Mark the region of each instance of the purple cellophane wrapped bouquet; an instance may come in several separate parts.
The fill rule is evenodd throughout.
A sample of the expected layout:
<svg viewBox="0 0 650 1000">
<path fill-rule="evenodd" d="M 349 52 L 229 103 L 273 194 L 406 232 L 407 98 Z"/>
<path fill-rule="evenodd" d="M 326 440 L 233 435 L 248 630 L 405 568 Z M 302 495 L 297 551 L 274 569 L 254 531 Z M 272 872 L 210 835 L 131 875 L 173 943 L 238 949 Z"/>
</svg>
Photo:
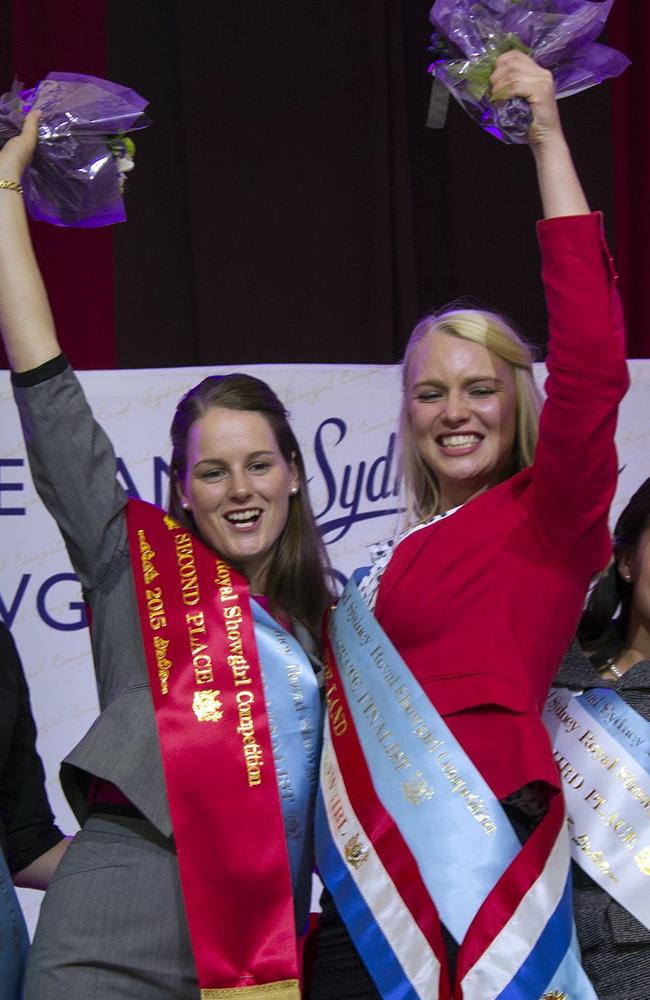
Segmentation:
<svg viewBox="0 0 650 1000">
<path fill-rule="evenodd" d="M 491 102 L 489 80 L 497 56 L 516 47 L 531 55 L 536 62 L 553 73 L 557 97 L 563 97 L 580 91 L 621 73 L 630 62 L 622 53 L 595 41 L 604 28 L 613 0 L 470 0 L 435 0 L 430 16 L 435 28 L 431 49 L 436 59 L 429 69 L 480 126 L 506 143 L 523 143 L 531 121 L 530 107 L 522 98 Z"/>
<path fill-rule="evenodd" d="M 51 72 L 32 90 L 22 90 L 16 82 L 11 91 L 0 98 L 0 146 L 20 132 L 26 114 L 33 108 L 41 110 L 37 147 L 32 163 L 22 178 L 26 205 L 32 218 L 60 225 L 92 228 L 123 221 L 126 217 L 122 194 L 125 172 L 131 168 L 134 145 L 126 133 L 150 124 L 142 113 L 148 102 L 129 88 L 91 76 L 71 73 Z"/>
</svg>

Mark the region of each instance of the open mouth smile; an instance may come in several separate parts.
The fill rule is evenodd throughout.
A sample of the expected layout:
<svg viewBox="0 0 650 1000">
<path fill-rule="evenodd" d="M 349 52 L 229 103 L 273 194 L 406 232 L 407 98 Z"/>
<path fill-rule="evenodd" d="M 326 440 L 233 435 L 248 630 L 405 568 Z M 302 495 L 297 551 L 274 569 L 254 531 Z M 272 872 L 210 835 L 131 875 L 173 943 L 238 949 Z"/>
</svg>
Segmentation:
<svg viewBox="0 0 650 1000">
<path fill-rule="evenodd" d="M 229 524 L 239 530 L 250 529 L 256 525 L 262 513 L 261 508 L 251 508 L 245 510 L 228 512 L 224 515 Z"/>
<path fill-rule="evenodd" d="M 483 438 L 480 435 L 473 433 L 457 433 L 438 436 L 436 440 L 440 447 L 449 452 L 463 452 L 472 449 L 480 444 Z"/>
</svg>

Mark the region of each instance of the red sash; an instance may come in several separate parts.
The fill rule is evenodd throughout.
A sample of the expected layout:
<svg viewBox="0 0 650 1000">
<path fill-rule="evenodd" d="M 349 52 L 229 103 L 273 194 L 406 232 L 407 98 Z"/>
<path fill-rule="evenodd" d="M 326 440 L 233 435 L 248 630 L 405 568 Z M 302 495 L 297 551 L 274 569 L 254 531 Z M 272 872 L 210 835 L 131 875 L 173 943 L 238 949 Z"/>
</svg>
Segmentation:
<svg viewBox="0 0 650 1000">
<path fill-rule="evenodd" d="M 183 895 L 202 999 L 242 997 L 270 1000 L 299 1000 L 299 989 L 292 887 L 261 675 L 246 579 L 173 519 L 151 504 L 131 499 L 126 512 L 137 598 L 178 858 Z"/>
</svg>

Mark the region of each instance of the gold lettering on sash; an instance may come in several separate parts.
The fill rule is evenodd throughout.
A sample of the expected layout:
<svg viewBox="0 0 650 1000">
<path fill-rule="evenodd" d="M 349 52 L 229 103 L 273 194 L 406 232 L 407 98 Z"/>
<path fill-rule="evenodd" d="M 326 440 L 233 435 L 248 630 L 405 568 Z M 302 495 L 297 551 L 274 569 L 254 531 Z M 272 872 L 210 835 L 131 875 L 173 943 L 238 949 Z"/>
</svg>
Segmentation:
<svg viewBox="0 0 650 1000">
<path fill-rule="evenodd" d="M 560 775 L 566 784 L 575 789 L 579 789 L 584 783 L 584 778 L 582 774 L 576 770 L 569 760 L 555 748 L 553 755 L 556 761 Z"/>
<path fill-rule="evenodd" d="M 166 656 L 166 654 L 170 641 L 165 639 L 160 636 L 154 636 L 153 639 L 158 676 L 160 681 L 161 692 L 166 695 L 169 689 L 168 684 L 169 673 L 172 665 L 171 661 Z"/>
<path fill-rule="evenodd" d="M 462 763 L 455 765 L 450 753 L 444 748 L 444 740 L 436 735 L 416 710 L 408 687 L 399 681 L 399 675 L 388 663 L 380 644 L 368 648 L 367 654 L 377 670 L 387 691 L 396 701 L 398 708 L 408 718 L 412 734 L 423 743 L 429 753 L 436 754 L 434 761 L 451 786 L 452 794 L 457 794 L 474 819 L 489 837 L 497 831 L 497 823 L 492 817 L 484 799 L 478 793 L 473 793 L 462 773 Z M 349 697 L 359 705 L 375 738 L 397 771 L 410 770 L 413 764 L 391 732 L 367 686 L 366 679 L 351 659 L 341 638 L 335 632 L 333 642 L 338 665 L 349 685 Z M 332 732 L 337 736 L 348 727 L 341 705 L 331 668 L 326 659 L 325 666 L 325 683 L 326 701 Z M 340 606 L 345 608 L 348 621 L 362 645 L 369 645 L 371 637 L 364 627 L 362 614 L 347 590 L 341 599 Z M 402 785 L 402 792 L 408 800 L 418 804 L 433 796 L 434 790 L 424 777 L 422 771 L 418 771 L 415 777 L 406 779 Z"/>
<path fill-rule="evenodd" d="M 479 795 L 472 792 L 451 758 L 449 751 L 443 750 L 435 758 L 436 764 L 451 784 L 452 793 L 457 793 L 464 803 L 475 821 L 480 824 L 486 834 L 493 835 L 497 828 L 496 822 L 491 818 L 484 799 Z"/>
<path fill-rule="evenodd" d="M 585 748 L 594 761 L 598 761 L 606 770 L 611 771 L 616 765 L 620 763 L 620 757 L 614 757 L 608 756 L 604 748 L 600 746 L 597 742 L 594 734 L 591 730 L 587 729 L 578 740 Z"/>
<path fill-rule="evenodd" d="M 145 591 L 145 600 L 150 629 L 155 633 L 167 627 L 167 622 L 162 591 L 162 587 L 150 587 L 151 582 L 159 576 L 153 561 L 156 554 L 147 540 L 144 530 L 139 528 L 137 533 L 143 579 L 147 587 Z M 167 652 L 170 642 L 159 635 L 152 635 L 154 652 L 161 693 L 166 695 L 169 690 L 169 677 L 173 663 L 167 656 Z"/>
<path fill-rule="evenodd" d="M 616 834 L 628 850 L 633 850 L 636 842 L 640 839 L 639 835 L 617 811 L 606 811 L 606 799 L 595 787 L 584 796 L 584 800 L 593 810 L 602 822 Z"/>
<path fill-rule="evenodd" d="M 327 799 L 333 821 L 336 827 L 337 831 L 341 836 L 345 836 L 345 828 L 348 824 L 348 817 L 346 813 L 346 809 L 337 790 L 338 784 L 338 778 L 335 770 L 332 765 L 329 755 L 325 754 L 323 758 L 324 776 L 325 780 L 324 783 L 328 794 Z"/>
<path fill-rule="evenodd" d="M 204 612 L 199 610 L 186 613 L 186 622 L 188 626 L 188 637 L 196 684 L 210 684 L 214 682 L 213 667 L 210 655 L 206 651 L 209 645 L 201 640 L 206 632 Z"/>
<path fill-rule="evenodd" d="M 347 823 L 347 818 L 345 814 L 343 803 L 341 801 L 340 796 L 336 795 L 332 798 L 330 805 L 331 807 L 332 817 L 337 828 L 341 832 Z"/>
<path fill-rule="evenodd" d="M 642 807 L 646 812 L 650 813 L 650 794 L 639 785 L 636 774 L 623 765 L 618 770 L 615 775 L 616 779 L 622 784 L 625 789 Z"/>
<path fill-rule="evenodd" d="M 639 869 L 644 875 L 650 877 L 650 844 L 640 850 L 633 858 Z"/>
<path fill-rule="evenodd" d="M 618 882 L 618 878 L 612 870 L 610 864 L 602 851 L 593 849 L 588 834 L 584 833 L 571 837 L 572 841 L 600 871 L 614 882 Z"/>
<path fill-rule="evenodd" d="M 356 833 L 348 840 L 344 846 L 344 852 L 345 858 L 349 865 L 356 870 L 369 858 L 369 849 L 361 844 L 359 833 Z"/>
<path fill-rule="evenodd" d="M 562 724 L 567 735 L 572 734 L 575 730 L 579 728 L 580 724 L 567 710 L 567 706 L 562 698 L 556 693 L 548 700 L 547 708 L 552 711 Z"/>
<path fill-rule="evenodd" d="M 194 692 L 193 703 L 192 707 L 196 717 L 199 722 L 217 722 L 222 718 L 223 714 L 220 710 L 223 704 L 217 699 L 221 691 L 206 689 Z"/>
<path fill-rule="evenodd" d="M 159 575 L 153 564 L 153 560 L 156 554 L 147 541 L 143 529 L 137 531 L 144 579 L 146 584 L 150 585 L 153 580 Z"/>
<path fill-rule="evenodd" d="M 243 613 L 239 601 L 239 595 L 233 586 L 230 567 L 217 558 L 215 578 L 222 610 L 228 650 L 226 661 L 232 672 L 236 690 L 235 699 L 239 724 L 236 730 L 241 739 L 248 786 L 252 788 L 261 785 L 263 780 L 264 751 L 256 739 L 253 709 L 255 698 L 253 691 L 248 690 L 252 682 L 249 675 L 250 665 L 246 657 L 241 632 L 243 621 Z"/>
<path fill-rule="evenodd" d="M 263 751 L 256 740 L 254 723 L 251 705 L 256 701 L 253 692 L 248 690 L 244 690 L 236 692 L 236 699 L 239 722 L 237 731 L 241 736 L 247 774 L 248 787 L 255 787 L 262 784 Z"/>
<path fill-rule="evenodd" d="M 181 596 L 185 606 L 195 606 L 200 600 L 200 595 L 197 570 L 195 561 L 192 536 L 187 532 L 180 532 L 174 537 L 176 556 L 181 586 Z"/>
<path fill-rule="evenodd" d="M 348 723 L 343 706 L 337 693 L 338 687 L 334 678 L 328 653 L 326 653 L 324 662 L 325 670 L 325 697 L 332 733 L 336 736 L 341 736 L 348 730 Z"/>
<path fill-rule="evenodd" d="M 162 591 L 160 587 L 145 590 L 145 596 L 150 626 L 152 630 L 156 631 L 167 626 L 164 604 L 162 597 Z"/>
</svg>

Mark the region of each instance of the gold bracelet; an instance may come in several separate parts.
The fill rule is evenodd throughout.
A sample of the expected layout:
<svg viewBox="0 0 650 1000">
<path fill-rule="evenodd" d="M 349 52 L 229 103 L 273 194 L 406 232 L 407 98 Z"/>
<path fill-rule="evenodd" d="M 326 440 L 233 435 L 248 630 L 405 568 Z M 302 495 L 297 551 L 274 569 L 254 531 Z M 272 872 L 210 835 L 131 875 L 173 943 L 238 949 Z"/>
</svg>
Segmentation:
<svg viewBox="0 0 650 1000">
<path fill-rule="evenodd" d="M 11 180 L 0 179 L 0 189 L 15 191 L 22 195 L 23 193 L 23 187 L 19 182 Z"/>
</svg>

